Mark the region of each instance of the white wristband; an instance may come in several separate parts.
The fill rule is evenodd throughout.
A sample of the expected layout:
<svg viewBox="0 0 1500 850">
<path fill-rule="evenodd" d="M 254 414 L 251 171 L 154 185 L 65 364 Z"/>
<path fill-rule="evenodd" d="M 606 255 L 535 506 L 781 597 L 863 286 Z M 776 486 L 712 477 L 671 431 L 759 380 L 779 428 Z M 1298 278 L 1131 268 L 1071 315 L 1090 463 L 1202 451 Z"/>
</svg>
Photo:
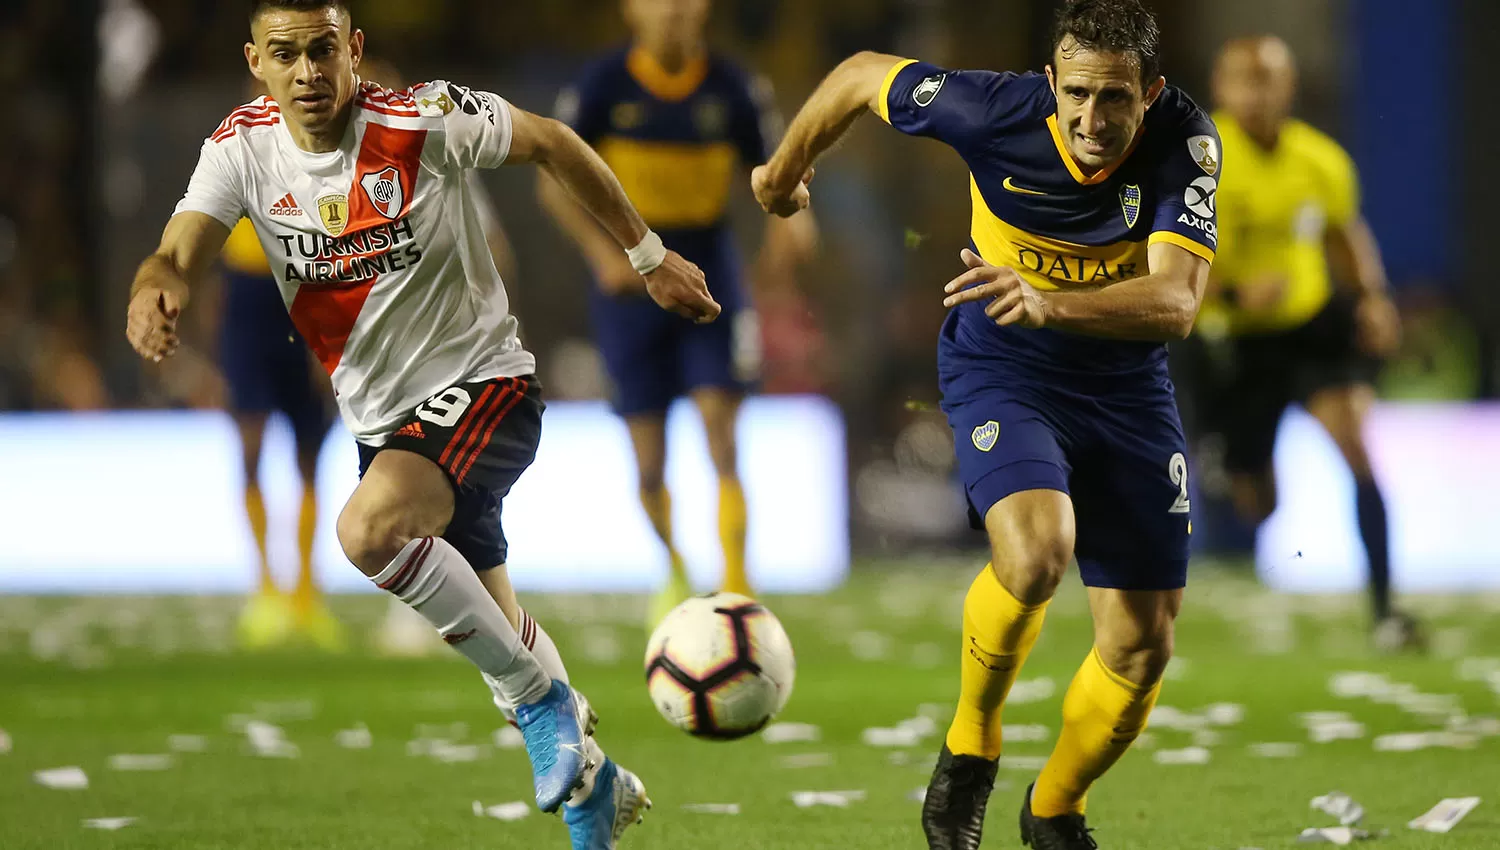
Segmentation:
<svg viewBox="0 0 1500 850">
<path fill-rule="evenodd" d="M 636 272 L 642 275 L 647 275 L 656 270 L 664 261 L 666 257 L 666 249 L 660 236 L 653 231 L 648 230 L 647 234 L 638 245 L 627 251 L 629 259 Z"/>
</svg>

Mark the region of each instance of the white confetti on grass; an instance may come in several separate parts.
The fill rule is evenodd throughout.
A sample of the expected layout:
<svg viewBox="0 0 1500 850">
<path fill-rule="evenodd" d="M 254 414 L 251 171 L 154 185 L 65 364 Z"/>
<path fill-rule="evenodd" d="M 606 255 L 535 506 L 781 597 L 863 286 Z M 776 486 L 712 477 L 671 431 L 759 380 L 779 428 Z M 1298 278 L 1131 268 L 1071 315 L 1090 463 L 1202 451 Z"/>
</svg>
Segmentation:
<svg viewBox="0 0 1500 850">
<path fill-rule="evenodd" d="M 60 790 L 79 790 L 88 788 L 89 782 L 87 775 L 82 768 L 75 766 L 62 767 L 42 770 L 33 773 L 33 780 L 44 787 Z"/>
<path fill-rule="evenodd" d="M 1302 751 L 1302 745 L 1294 742 L 1257 742 L 1250 744 L 1248 748 L 1251 755 L 1261 758 L 1294 758 L 1300 756 Z"/>
<path fill-rule="evenodd" d="M 347 749 L 369 749 L 373 743 L 372 734 L 366 725 L 361 722 L 352 727 L 338 731 L 335 736 L 335 741 L 338 746 Z"/>
<path fill-rule="evenodd" d="M 1237 703 L 1216 703 L 1206 707 L 1202 713 L 1210 725 L 1221 727 L 1239 725 L 1245 718 L 1245 707 Z"/>
<path fill-rule="evenodd" d="M 1445 798 L 1427 812 L 1407 823 L 1409 828 L 1434 833 L 1447 833 L 1482 801 L 1480 797 L 1464 797 L 1462 798 Z"/>
<path fill-rule="evenodd" d="M 835 760 L 831 753 L 811 753 L 793 754 L 782 757 L 780 763 L 782 767 L 790 769 L 799 769 L 832 766 Z"/>
<path fill-rule="evenodd" d="M 524 737 L 518 728 L 508 725 L 495 729 L 492 737 L 494 745 L 497 749 L 508 750 L 514 750 L 523 748 L 525 743 Z"/>
<path fill-rule="evenodd" d="M 169 754 L 116 754 L 109 757 L 107 762 L 109 769 L 117 771 L 160 771 L 169 769 L 173 763 L 173 757 Z"/>
<path fill-rule="evenodd" d="M 84 828 L 108 831 L 116 831 L 137 822 L 138 818 L 133 817 L 112 817 L 83 819 L 82 824 Z"/>
<path fill-rule="evenodd" d="M 729 815 L 739 815 L 742 811 L 739 803 L 687 803 L 682 806 L 683 811 L 702 814 Z"/>
<path fill-rule="evenodd" d="M 260 720 L 250 720 L 244 728 L 250 750 L 256 755 L 263 758 L 271 758 L 294 759 L 300 757 L 300 750 L 297 745 L 286 740 L 282 728 Z"/>
<path fill-rule="evenodd" d="M 518 821 L 527 817 L 531 814 L 532 808 L 531 804 L 519 801 L 509 802 L 486 806 L 479 801 L 473 801 L 472 810 L 475 816 L 486 817 L 508 822 Z"/>
<path fill-rule="evenodd" d="M 998 767 L 1003 770 L 1026 771 L 1040 771 L 1047 761 L 1047 756 L 1036 756 L 1002 755 L 998 761 Z"/>
<path fill-rule="evenodd" d="M 1153 760 L 1159 764 L 1166 765 L 1201 765 L 1208 764 L 1211 759 L 1211 751 L 1199 745 L 1179 749 L 1157 750 L 1153 755 Z"/>
<path fill-rule="evenodd" d="M 1396 733 L 1377 736 L 1373 742 L 1373 749 L 1378 752 L 1409 752 L 1433 748 L 1472 749 L 1478 745 L 1478 736 L 1451 731 L 1435 731 L 1431 732 Z"/>
<path fill-rule="evenodd" d="M 208 748 L 208 740 L 205 736 L 189 734 L 175 734 L 167 736 L 167 748 L 174 752 L 205 752 Z"/>
<path fill-rule="evenodd" d="M 871 747 L 902 748 L 914 746 L 920 743 L 923 738 L 914 729 L 899 727 L 887 728 L 875 727 L 862 730 L 861 739 L 864 744 Z"/>
<path fill-rule="evenodd" d="M 804 723 L 797 723 L 784 722 L 771 724 L 761 733 L 761 737 L 768 743 L 775 744 L 801 742 L 815 742 L 821 740 L 821 729 L 815 725 Z"/>
<path fill-rule="evenodd" d="M 1337 722 L 1310 726 L 1308 730 L 1310 740 L 1315 743 L 1327 743 L 1340 740 L 1355 740 L 1365 737 L 1367 733 L 1364 724 L 1356 721 L 1341 721 Z"/>
<path fill-rule="evenodd" d="M 1334 791 L 1314 798 L 1310 802 L 1309 807 L 1339 820 L 1341 826 L 1350 826 L 1358 823 L 1362 820 L 1365 813 L 1364 807 L 1344 792 Z"/>
<path fill-rule="evenodd" d="M 1014 725 L 1004 725 L 1002 731 L 1003 740 L 1008 743 L 1033 742 L 1041 742 L 1051 740 L 1051 731 L 1047 726 L 1038 724 L 1016 724 Z"/>
<path fill-rule="evenodd" d="M 798 808 L 809 808 L 823 806 L 842 808 L 848 807 L 850 803 L 864 800 L 866 796 L 865 790 L 846 790 L 844 791 L 799 791 L 791 793 L 791 799 Z"/>
<path fill-rule="evenodd" d="M 870 662 L 888 660 L 894 640 L 887 634 L 868 630 L 863 630 L 853 633 L 848 640 L 850 652 L 857 660 Z"/>
<path fill-rule="evenodd" d="M 1053 679 L 1046 677 L 1019 681 L 1014 684 L 1006 700 L 1007 705 L 1041 702 L 1052 698 L 1056 692 L 1056 683 Z"/>
<path fill-rule="evenodd" d="M 1345 846 L 1357 841 L 1370 840 L 1378 837 L 1369 831 L 1345 826 L 1320 828 L 1310 827 L 1303 830 L 1299 837 L 1299 842 L 1308 843 L 1330 843 L 1340 846 Z"/>
<path fill-rule="evenodd" d="M 13 745 L 10 735 L 4 730 L 0 728 L 0 755 L 8 754 L 12 751 Z"/>
</svg>

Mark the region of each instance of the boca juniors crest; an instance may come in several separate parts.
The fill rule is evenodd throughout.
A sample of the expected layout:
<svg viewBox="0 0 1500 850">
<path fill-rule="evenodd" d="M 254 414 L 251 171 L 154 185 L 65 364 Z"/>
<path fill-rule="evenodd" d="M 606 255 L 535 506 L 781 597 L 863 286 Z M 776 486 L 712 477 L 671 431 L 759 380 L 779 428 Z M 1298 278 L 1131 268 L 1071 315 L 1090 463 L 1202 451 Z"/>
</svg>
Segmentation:
<svg viewBox="0 0 1500 850">
<path fill-rule="evenodd" d="M 971 436 L 973 444 L 981 451 L 988 452 L 993 448 L 997 441 L 1000 429 L 998 422 L 990 420 L 974 428 Z"/>
<path fill-rule="evenodd" d="M 1142 194 L 1139 185 L 1131 184 L 1122 187 L 1120 195 L 1124 219 L 1128 228 L 1133 228 L 1138 220 L 1141 208 Z"/>
<path fill-rule="evenodd" d="M 383 170 L 365 175 L 360 182 L 373 207 L 385 218 L 393 220 L 399 217 L 404 201 L 400 172 L 394 167 L 388 167 Z"/>
</svg>

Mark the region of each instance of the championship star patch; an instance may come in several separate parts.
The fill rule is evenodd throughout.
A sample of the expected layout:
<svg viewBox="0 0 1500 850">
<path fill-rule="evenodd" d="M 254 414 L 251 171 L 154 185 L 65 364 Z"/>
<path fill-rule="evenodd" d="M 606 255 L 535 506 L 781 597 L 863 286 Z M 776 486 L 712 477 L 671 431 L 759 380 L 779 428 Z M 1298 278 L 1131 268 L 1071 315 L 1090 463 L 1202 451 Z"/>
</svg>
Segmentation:
<svg viewBox="0 0 1500 850">
<path fill-rule="evenodd" d="M 974 446 L 981 451 L 988 452 L 993 448 L 998 439 L 1000 428 L 998 422 L 991 420 L 974 428 L 971 436 Z"/>
<path fill-rule="evenodd" d="M 1209 176 L 1215 176 L 1219 166 L 1217 141 L 1211 135 L 1196 135 L 1188 139 L 1189 150 L 1198 166 Z"/>
<path fill-rule="evenodd" d="M 322 222 L 330 235 L 337 237 L 343 232 L 347 224 L 349 209 L 347 197 L 344 193 L 334 193 L 319 197 L 315 202 Z"/>
<path fill-rule="evenodd" d="M 1138 220 L 1141 208 L 1142 196 L 1139 185 L 1130 184 L 1122 187 L 1120 195 L 1124 219 L 1128 228 L 1133 228 Z"/>
</svg>

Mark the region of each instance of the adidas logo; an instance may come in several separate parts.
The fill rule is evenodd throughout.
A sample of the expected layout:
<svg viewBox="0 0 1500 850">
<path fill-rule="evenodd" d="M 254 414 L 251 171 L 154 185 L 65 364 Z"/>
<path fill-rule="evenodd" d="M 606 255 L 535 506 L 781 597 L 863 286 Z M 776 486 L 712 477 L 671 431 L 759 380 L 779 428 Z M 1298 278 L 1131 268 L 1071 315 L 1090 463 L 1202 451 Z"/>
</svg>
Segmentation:
<svg viewBox="0 0 1500 850">
<path fill-rule="evenodd" d="M 274 204 L 269 211 L 269 214 L 274 217 L 299 216 L 303 214 L 302 210 L 291 193 L 288 193 Z"/>
<path fill-rule="evenodd" d="M 396 432 L 394 436 L 401 437 L 407 437 L 421 439 L 426 437 L 420 423 L 414 422 L 405 425 Z"/>
</svg>

